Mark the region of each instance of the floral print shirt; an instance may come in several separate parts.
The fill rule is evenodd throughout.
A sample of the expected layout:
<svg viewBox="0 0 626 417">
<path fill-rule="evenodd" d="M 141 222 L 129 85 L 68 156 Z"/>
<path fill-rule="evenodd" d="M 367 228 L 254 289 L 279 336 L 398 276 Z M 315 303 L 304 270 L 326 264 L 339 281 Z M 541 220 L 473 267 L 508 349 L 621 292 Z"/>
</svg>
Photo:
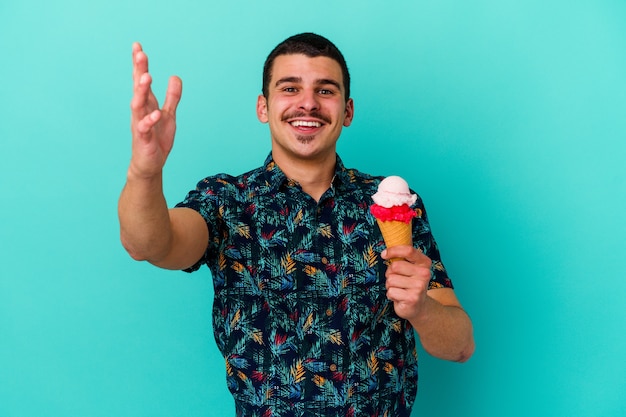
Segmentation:
<svg viewBox="0 0 626 417">
<path fill-rule="evenodd" d="M 398 317 L 386 296 L 384 272 L 387 266 L 379 255 L 385 247 L 380 231 L 368 208 L 381 179 L 345 168 L 338 156 L 334 181 L 318 202 L 305 193 L 295 181 L 288 179 L 269 155 L 263 167 L 238 176 L 219 174 L 202 180 L 178 206 L 196 209 L 206 220 L 210 237 L 205 255 L 189 272 L 205 264 L 211 269 L 214 285 L 213 323 L 216 342 L 225 359 L 227 385 L 234 398 L 237 416 L 258 417 L 324 416 L 329 417 L 368 416 L 409 417 L 417 389 L 417 358 L 413 328 L 407 321 Z M 419 215 L 413 222 L 413 240 L 433 262 L 430 288 L 452 287 L 430 229 L 422 202 L 419 197 L 413 207 Z"/>
</svg>

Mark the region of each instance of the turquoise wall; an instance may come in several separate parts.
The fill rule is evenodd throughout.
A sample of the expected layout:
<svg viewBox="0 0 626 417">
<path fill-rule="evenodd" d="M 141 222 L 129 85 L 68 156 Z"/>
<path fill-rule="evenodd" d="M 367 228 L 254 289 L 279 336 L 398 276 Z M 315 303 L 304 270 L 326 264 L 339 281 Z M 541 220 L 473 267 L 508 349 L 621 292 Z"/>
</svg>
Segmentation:
<svg viewBox="0 0 626 417">
<path fill-rule="evenodd" d="M 378 175 L 402 174 L 423 197 L 457 293 L 474 320 L 477 345 L 475 356 L 465 365 L 441 362 L 420 351 L 420 391 L 413 415 L 447 417 L 476 416 L 625 416 L 626 410 L 625 226 L 626 219 L 626 2 L 619 0 L 340 1 L 311 3 L 238 1 L 0 1 L 0 310 L 0 417 L 101 417 L 233 416 L 233 404 L 225 388 L 223 363 L 212 339 L 210 314 L 211 280 L 208 270 L 191 275 L 160 270 L 131 260 L 118 242 L 116 207 L 130 154 L 131 42 L 140 40 L 150 56 L 156 91 L 162 98 L 168 75 L 176 73 L 185 80 L 177 140 L 165 173 L 165 195 L 173 205 L 204 175 L 222 171 L 239 173 L 259 165 L 269 150 L 268 128 L 255 119 L 255 103 L 264 57 L 279 40 L 300 31 L 317 31 L 333 39 L 344 52 L 352 71 L 356 118 L 339 143 L 344 163 Z"/>
</svg>

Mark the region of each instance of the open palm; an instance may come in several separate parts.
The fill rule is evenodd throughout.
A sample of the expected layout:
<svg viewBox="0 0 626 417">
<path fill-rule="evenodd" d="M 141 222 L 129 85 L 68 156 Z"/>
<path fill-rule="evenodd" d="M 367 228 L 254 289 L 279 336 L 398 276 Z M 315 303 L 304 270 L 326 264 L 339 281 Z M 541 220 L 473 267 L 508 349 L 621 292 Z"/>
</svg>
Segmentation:
<svg viewBox="0 0 626 417">
<path fill-rule="evenodd" d="M 160 173 L 172 148 L 176 129 L 176 109 L 182 94 L 182 81 L 176 75 L 170 78 L 163 107 L 159 108 L 158 102 L 151 88 L 152 79 L 148 71 L 148 58 L 139 43 L 134 43 L 133 48 L 133 95 L 131 106 L 132 156 L 129 173 L 142 177 L 151 177 Z"/>
</svg>

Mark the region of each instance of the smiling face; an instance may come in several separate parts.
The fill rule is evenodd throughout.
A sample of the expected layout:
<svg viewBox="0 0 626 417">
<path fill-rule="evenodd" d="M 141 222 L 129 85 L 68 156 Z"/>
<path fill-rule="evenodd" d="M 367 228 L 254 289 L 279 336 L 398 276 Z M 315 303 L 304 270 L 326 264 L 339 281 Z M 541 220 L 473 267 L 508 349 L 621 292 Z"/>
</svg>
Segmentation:
<svg viewBox="0 0 626 417">
<path fill-rule="evenodd" d="M 276 56 L 272 69 L 267 96 L 259 95 L 257 103 L 257 115 L 260 121 L 269 125 L 272 142 L 272 152 L 274 159 L 280 166 L 282 162 L 310 161 L 315 162 L 326 161 L 331 158 L 334 166 L 336 143 L 343 127 L 351 124 L 353 113 L 353 103 L 351 99 L 346 98 L 341 67 L 335 60 L 322 56 L 312 58 L 302 54 Z"/>
</svg>

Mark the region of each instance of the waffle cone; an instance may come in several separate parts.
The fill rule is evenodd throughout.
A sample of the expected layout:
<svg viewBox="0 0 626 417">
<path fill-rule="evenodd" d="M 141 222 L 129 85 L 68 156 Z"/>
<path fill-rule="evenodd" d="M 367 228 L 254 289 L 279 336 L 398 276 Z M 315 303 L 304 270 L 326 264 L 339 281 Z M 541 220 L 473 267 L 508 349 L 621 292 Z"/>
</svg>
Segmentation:
<svg viewBox="0 0 626 417">
<path fill-rule="evenodd" d="M 407 223 L 400 221 L 386 221 L 376 220 L 382 233 L 383 238 L 387 247 L 406 245 L 412 246 L 412 227 L 411 222 Z"/>
</svg>

